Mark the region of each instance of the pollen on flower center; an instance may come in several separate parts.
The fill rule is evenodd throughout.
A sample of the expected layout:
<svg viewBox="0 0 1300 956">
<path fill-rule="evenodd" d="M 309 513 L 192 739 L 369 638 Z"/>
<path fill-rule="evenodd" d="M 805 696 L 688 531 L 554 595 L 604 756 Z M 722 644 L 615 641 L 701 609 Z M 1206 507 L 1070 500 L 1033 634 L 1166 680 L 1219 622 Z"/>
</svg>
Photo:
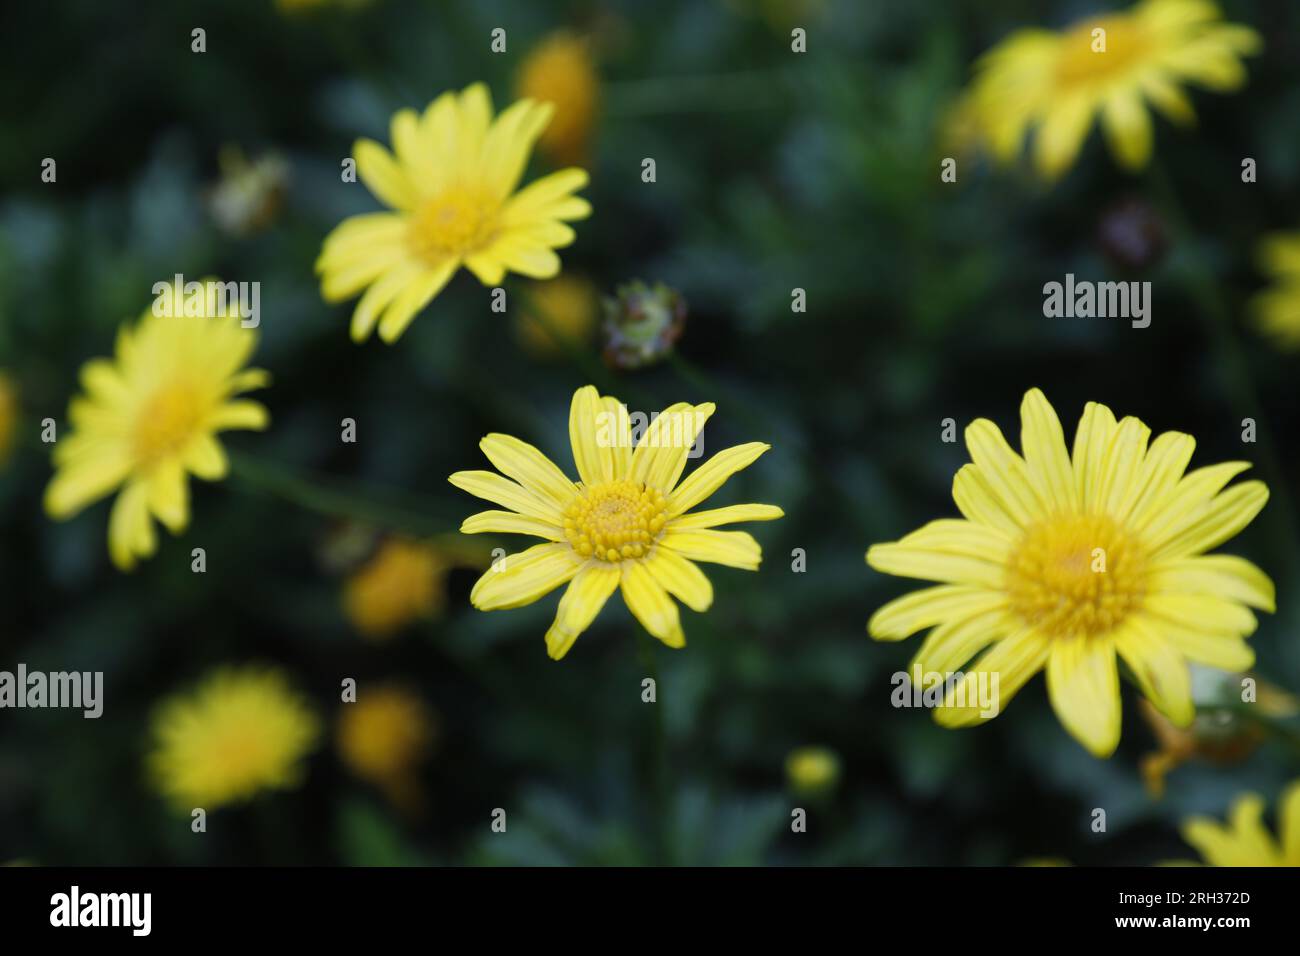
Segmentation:
<svg viewBox="0 0 1300 956">
<path fill-rule="evenodd" d="M 408 238 L 412 248 L 418 256 L 433 264 L 440 263 L 448 258 L 465 256 L 489 244 L 498 232 L 497 206 L 483 197 L 461 189 L 454 189 L 428 202 L 415 212 L 410 219 Z"/>
<path fill-rule="evenodd" d="M 567 540 L 580 555 L 612 562 L 645 556 L 667 521 L 666 502 L 661 492 L 627 480 L 617 480 L 588 487 L 565 511 L 564 529 Z"/>
<path fill-rule="evenodd" d="M 180 451 L 193 435 L 200 421 L 201 409 L 193 388 L 182 383 L 176 383 L 159 389 L 143 406 L 135 424 L 133 439 L 133 449 L 138 463 L 147 464 Z"/>
<path fill-rule="evenodd" d="M 1013 611 L 1044 634 L 1053 637 L 1101 635 L 1112 631 L 1143 603 L 1147 589 L 1147 559 L 1137 542 L 1107 515 L 1076 515 L 1051 518 L 1030 528 L 1008 560 L 1006 586 Z"/>
<path fill-rule="evenodd" d="M 1122 72 L 1131 64 L 1142 59 L 1147 45 L 1143 31 L 1127 18 L 1102 18 L 1081 23 L 1064 35 L 1057 70 L 1058 80 L 1064 85 L 1106 80 Z"/>
</svg>

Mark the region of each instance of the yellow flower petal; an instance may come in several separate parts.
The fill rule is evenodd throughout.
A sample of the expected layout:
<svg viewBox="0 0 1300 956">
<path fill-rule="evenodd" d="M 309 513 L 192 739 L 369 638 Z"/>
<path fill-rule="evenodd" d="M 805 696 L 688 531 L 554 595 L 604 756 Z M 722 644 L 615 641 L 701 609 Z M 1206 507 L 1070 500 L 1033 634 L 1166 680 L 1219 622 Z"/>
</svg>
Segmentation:
<svg viewBox="0 0 1300 956">
<path fill-rule="evenodd" d="M 553 502 L 560 507 L 567 506 L 579 491 L 559 467 L 534 446 L 508 435 L 493 433 L 484 437 L 480 443 L 480 448 L 495 467 L 503 474 L 513 479 L 536 496 Z"/>
<path fill-rule="evenodd" d="M 1114 645 L 1110 641 L 1078 637 L 1054 639 L 1047 665 L 1047 685 L 1053 708 L 1066 729 L 1096 757 L 1109 757 L 1114 751 L 1120 738 L 1121 720 L 1118 672 Z"/>
<path fill-rule="evenodd" d="M 713 599 L 713 589 L 711 583 L 698 566 L 668 547 L 658 547 L 645 562 L 646 567 L 657 582 L 672 595 L 696 612 L 704 612 L 711 606 Z"/>
<path fill-rule="evenodd" d="M 622 570 L 621 588 L 625 603 L 636 618 L 649 633 L 670 647 L 679 648 L 685 646 L 685 638 L 681 628 L 678 608 L 665 589 L 657 582 L 644 563 L 632 561 L 624 564 Z"/>
<path fill-rule="evenodd" d="M 977 724 L 992 718 L 994 714 L 986 714 L 978 702 L 981 681 L 990 692 L 994 691 L 993 675 L 997 675 L 995 710 L 1000 714 L 1016 693 L 1047 661 L 1052 645 L 1051 641 L 1031 629 L 1025 629 L 997 641 L 970 667 L 963 670 L 963 676 L 946 695 L 943 706 L 935 710 L 934 719 L 943 727 L 959 727 Z M 964 707 L 957 703 L 964 700 Z"/>
<path fill-rule="evenodd" d="M 555 620 L 545 637 L 549 656 L 556 660 L 562 659 L 582 632 L 588 628 L 619 584 L 623 574 L 618 566 L 597 561 L 588 561 L 569 584 L 560 602 Z"/>
<path fill-rule="evenodd" d="M 763 442 L 751 442 L 723 450 L 704 462 L 672 491 L 669 500 L 669 515 L 673 517 L 683 514 L 712 495 L 734 474 L 747 467 L 772 447 Z"/>
<path fill-rule="evenodd" d="M 478 533 L 514 533 L 531 535 L 553 541 L 565 541 L 563 527 L 534 517 L 529 517 L 510 511 L 489 510 L 472 515 L 463 522 L 460 528 L 461 533 L 471 534 Z"/>
<path fill-rule="evenodd" d="M 486 471 L 461 471 L 450 476 L 449 481 L 455 486 L 475 496 L 495 503 L 526 516 L 532 517 L 553 525 L 562 525 L 562 514 L 554 502 L 538 496 L 521 486 L 495 473 Z"/>
<path fill-rule="evenodd" d="M 1176 727 L 1189 726 L 1194 716 L 1194 706 L 1191 694 L 1190 675 L 1186 660 L 1173 643 L 1164 637 L 1145 619 L 1139 617 L 1127 622 L 1115 637 L 1115 648 L 1124 660 L 1144 694 Z"/>
<path fill-rule="evenodd" d="M 407 177 L 401 166 L 385 148 L 372 140 L 362 139 L 354 143 L 353 152 L 358 174 L 367 187 L 380 201 L 393 208 L 410 211 L 419 203 L 419 194 Z"/>
<path fill-rule="evenodd" d="M 477 609 L 486 611 L 519 607 L 533 602 L 573 578 L 583 564 L 567 544 L 544 543 L 498 560 L 477 582 L 471 592 L 471 601 Z"/>
<path fill-rule="evenodd" d="M 746 532 L 707 530 L 680 530 L 669 526 L 665 531 L 660 543 L 690 560 L 721 564 L 746 570 L 757 570 L 761 562 L 761 549 L 756 540 Z"/>
<path fill-rule="evenodd" d="M 784 511 L 778 506 L 763 504 L 740 504 L 702 511 L 690 512 L 672 519 L 670 526 L 681 530 L 713 528 L 722 525 L 741 522 L 773 520 L 784 516 Z"/>
<path fill-rule="evenodd" d="M 1006 598 L 999 590 L 961 585 L 940 585 L 911 592 L 884 605 L 869 620 L 868 629 L 872 637 L 878 640 L 901 640 L 927 628 L 950 621 L 963 621 L 982 613 L 1006 606 Z"/>
</svg>

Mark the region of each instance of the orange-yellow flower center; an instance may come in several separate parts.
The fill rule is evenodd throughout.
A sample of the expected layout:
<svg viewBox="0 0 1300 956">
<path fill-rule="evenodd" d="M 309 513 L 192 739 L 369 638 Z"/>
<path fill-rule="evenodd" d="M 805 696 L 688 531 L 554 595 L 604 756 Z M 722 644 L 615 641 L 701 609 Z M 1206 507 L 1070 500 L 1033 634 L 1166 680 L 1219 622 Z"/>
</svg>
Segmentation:
<svg viewBox="0 0 1300 956">
<path fill-rule="evenodd" d="M 660 491 L 626 480 L 615 480 L 586 488 L 565 512 L 564 526 L 566 538 L 574 549 L 584 557 L 594 557 L 611 562 L 644 557 L 662 530 L 667 520 L 665 499 Z"/>
<path fill-rule="evenodd" d="M 426 203 L 414 212 L 410 219 L 408 237 L 410 244 L 416 255 L 435 265 L 451 258 L 463 257 L 488 246 L 498 232 L 498 204 L 483 196 L 462 188 L 454 188 Z"/>
<path fill-rule="evenodd" d="M 133 436 L 133 449 L 138 463 L 146 465 L 180 452 L 193 436 L 201 421 L 203 408 L 192 386 L 179 382 L 161 387 L 145 402 L 136 420 Z"/>
<path fill-rule="evenodd" d="M 1147 592 L 1148 562 L 1138 543 L 1107 515 L 1069 515 L 1042 521 L 1029 529 L 1008 560 L 1006 586 L 1013 610 L 1027 623 L 1049 637 L 1090 636 L 1113 632 L 1143 601 Z"/>
<path fill-rule="evenodd" d="M 1073 85 L 1104 81 L 1124 72 L 1133 64 L 1142 60 L 1148 51 L 1149 42 L 1145 33 L 1132 17 L 1116 16 L 1084 21 L 1065 33 L 1061 40 L 1060 56 L 1057 65 L 1057 78 L 1060 85 Z"/>
</svg>

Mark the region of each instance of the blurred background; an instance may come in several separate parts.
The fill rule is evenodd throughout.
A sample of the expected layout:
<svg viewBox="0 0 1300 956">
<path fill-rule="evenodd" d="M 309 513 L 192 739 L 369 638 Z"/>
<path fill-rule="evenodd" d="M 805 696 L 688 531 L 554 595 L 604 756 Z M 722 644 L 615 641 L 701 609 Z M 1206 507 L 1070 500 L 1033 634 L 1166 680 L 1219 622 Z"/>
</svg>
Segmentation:
<svg viewBox="0 0 1300 956">
<path fill-rule="evenodd" d="M 1150 723 L 1125 684 L 1123 744 L 1112 760 L 1095 761 L 1058 725 L 1037 677 L 998 720 L 977 730 L 944 731 L 923 711 L 890 707 L 891 675 L 905 668 L 918 643 L 876 644 L 865 633 L 870 613 L 914 584 L 869 571 L 863 552 L 935 517 L 957 516 L 949 488 L 966 450 L 941 439 L 944 421 L 989 417 L 1014 436 L 1023 391 L 1042 386 L 1070 435 L 1086 400 L 1198 438 L 1194 465 L 1245 457 L 1273 492 L 1265 515 L 1223 550 L 1253 559 L 1277 581 L 1280 608 L 1253 637 L 1261 682 L 1300 691 L 1300 543 L 1293 504 L 1300 472 L 1297 353 L 1281 351 L 1250 322 L 1248 302 L 1265 284 L 1254 255 L 1262 234 L 1300 228 L 1300 8 L 1286 0 L 1224 3 L 1225 18 L 1257 28 L 1266 44 L 1238 95 L 1192 94 L 1200 124 L 1187 131 L 1156 120 L 1156 164 L 1139 176 L 1119 171 L 1094 131 L 1073 171 L 1055 186 L 962 157 L 956 184 L 940 182 L 946 120 L 977 56 L 1021 25 L 1063 26 L 1108 4 L 1073 2 L 870 4 L 847 0 L 576 0 L 572 2 L 208 2 L 119 5 L 63 0 L 4 7 L 0 63 L 0 668 L 103 670 L 106 713 L 96 722 L 62 710 L 0 712 L 0 860 L 48 864 L 1013 864 L 1036 859 L 1132 864 L 1193 857 L 1176 828 L 1190 812 L 1218 815 L 1245 789 L 1273 798 L 1300 766 L 1295 719 L 1266 728 L 1214 709 L 1187 735 Z M 655 649 L 669 770 L 665 793 L 654 791 L 652 706 L 643 703 L 635 621 L 616 598 L 560 664 L 547 659 L 543 640 L 557 597 L 512 612 L 477 613 L 467 595 L 491 548 L 520 544 L 455 534 L 478 503 L 446 483 L 453 470 L 487 467 L 476 444 L 490 430 L 532 441 L 571 471 L 566 412 L 574 388 L 590 381 L 646 413 L 680 400 L 717 402 L 704 452 L 759 439 L 774 449 L 718 497 L 781 504 L 787 518 L 751 528 L 766 556 L 759 574 L 710 568 L 718 597 L 707 615 L 683 611 L 687 649 Z M 508 315 L 491 312 L 488 291 L 461 272 L 394 346 L 348 340 L 349 306 L 323 305 L 312 268 L 325 234 L 347 215 L 380 208 L 362 185 L 340 182 L 339 167 L 359 135 L 387 142 L 390 114 L 483 79 L 499 109 L 521 93 L 568 102 L 528 175 L 576 163 L 590 170 L 593 211 L 552 283 L 514 282 Z M 178 273 L 261 283 L 261 340 L 253 364 L 272 371 L 270 431 L 225 435 L 235 470 L 221 483 L 194 482 L 191 526 L 130 575 L 111 567 L 104 542 L 108 503 L 56 525 L 40 506 L 51 467 L 41 419 L 64 421 L 82 362 L 111 352 L 116 327 L 150 305 L 152 284 Z M 153 708 L 223 664 L 278 666 L 318 713 L 323 731 L 300 786 L 213 812 L 201 837 L 157 795 L 144 769 Z M 634 369 L 600 303 L 634 279 L 665 283 L 686 301 L 686 323 Z M 1043 318 L 1041 286 L 1066 275 L 1153 282 L 1153 323 Z M 358 680 L 358 704 L 339 702 L 345 677 Z M 1258 183 L 1240 182 L 1244 156 L 1258 160 Z M 791 52 L 791 28 L 807 30 L 807 53 Z M 357 443 L 340 442 L 341 419 L 356 419 Z M 207 573 L 190 572 L 192 548 L 206 549 Z M 1258 421 L 1258 442 L 1241 444 L 1245 417 Z M 808 811 L 807 832 L 791 832 L 793 807 Z M 41 181 L 42 158 L 57 159 L 57 182 Z M 493 809 L 507 810 L 507 832 L 491 832 Z M 191 52 L 193 28 L 206 30 L 206 53 Z M 1089 827 L 1096 807 L 1108 811 L 1105 834 Z M 656 160 L 656 182 L 641 182 L 643 158 Z M 506 52 L 489 48 L 496 27 L 506 29 Z"/>
</svg>

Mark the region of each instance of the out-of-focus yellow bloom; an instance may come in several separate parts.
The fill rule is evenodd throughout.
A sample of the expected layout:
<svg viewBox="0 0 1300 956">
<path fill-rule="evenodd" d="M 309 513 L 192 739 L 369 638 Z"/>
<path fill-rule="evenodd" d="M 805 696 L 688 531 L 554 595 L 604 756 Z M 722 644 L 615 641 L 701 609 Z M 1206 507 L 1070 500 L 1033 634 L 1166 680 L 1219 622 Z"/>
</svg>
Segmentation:
<svg viewBox="0 0 1300 956">
<path fill-rule="evenodd" d="M 11 379 L 4 371 L 0 369 L 0 468 L 6 464 L 12 449 L 18 425 L 18 403 L 17 390 Z"/>
<path fill-rule="evenodd" d="M 61 521 L 120 488 L 109 519 L 108 542 L 111 559 L 122 570 L 131 570 L 138 559 L 154 554 L 157 544 L 152 519 L 158 519 L 175 535 L 186 529 L 190 514 L 188 475 L 212 481 L 226 477 L 229 462 L 215 435 L 227 429 L 265 429 L 270 419 L 264 405 L 235 396 L 269 383 L 266 371 L 244 368 L 258 341 L 255 330 L 243 327 L 214 280 L 205 280 L 185 303 L 203 314 L 185 314 L 179 301 L 159 314 L 147 309 L 134 328 L 124 325 L 119 329 L 114 358 L 88 361 L 80 372 L 85 395 L 70 402 L 71 433 L 60 437 L 52 453 L 56 471 L 45 492 L 45 509 L 50 516 Z"/>
<path fill-rule="evenodd" d="M 263 229 L 271 223 L 279 209 L 288 180 L 288 163 L 278 154 L 265 154 L 250 162 L 238 146 L 228 145 L 222 149 L 219 158 L 220 178 L 207 196 L 208 207 L 219 228 L 233 236 L 243 236 Z"/>
<path fill-rule="evenodd" d="M 320 733 L 319 721 L 302 697 L 292 690 L 282 672 L 255 667 L 225 668 L 213 672 L 193 692 L 172 697 L 161 704 L 152 721 L 153 744 L 147 766 L 157 788 L 178 810 L 209 809 L 247 800 L 262 790 L 296 788 L 303 776 L 302 759 L 314 748 Z"/>
<path fill-rule="evenodd" d="M 835 752 L 825 747 L 817 746 L 805 746 L 792 751 L 788 756 L 786 762 L 786 775 L 792 789 L 798 794 L 813 796 L 822 794 L 834 788 L 838 782 L 840 774 L 840 761 Z"/>
<path fill-rule="evenodd" d="M 562 275 L 548 281 L 531 283 L 527 290 L 527 300 L 522 309 L 515 309 L 517 336 L 525 350 L 538 358 L 551 358 L 565 355 L 565 341 L 584 346 L 590 341 L 600 312 L 599 292 L 588 279 L 571 275 Z"/>
<path fill-rule="evenodd" d="M 1263 823 L 1265 801 L 1257 794 L 1244 794 L 1235 801 L 1226 824 L 1204 817 L 1192 817 L 1182 827 L 1183 838 L 1198 850 L 1206 864 L 1218 867 L 1300 867 L 1300 780 L 1296 780 L 1284 791 L 1277 811 L 1279 840 L 1275 840 Z"/>
<path fill-rule="evenodd" d="M 520 99 L 494 118 L 488 88 L 479 82 L 458 93 L 444 92 L 421 114 L 406 108 L 395 114 L 390 127 L 394 153 L 366 138 L 353 144 L 357 172 L 375 197 L 395 211 L 350 216 L 326 237 L 316 268 L 326 302 L 344 302 L 365 290 L 352 316 L 351 335 L 355 342 L 365 341 L 377 326 L 381 339 L 393 343 L 463 265 L 488 287 L 499 286 L 508 271 L 543 280 L 559 274 L 561 262 L 555 250 L 572 244 L 576 234 L 565 222 L 587 218 L 592 208 L 574 193 L 589 182 L 585 170 L 571 166 L 517 189 L 533 146 L 552 119 L 554 106 Z"/>
<path fill-rule="evenodd" d="M 1216 5 L 1208 0 L 1142 0 L 1129 10 L 1090 17 L 1061 32 L 1039 29 L 1020 29 L 979 59 L 964 105 L 955 116 L 978 123 L 981 138 L 1001 163 L 1014 161 L 1032 132 L 1035 166 L 1044 177 L 1055 178 L 1065 173 L 1074 162 L 1095 119 L 1099 119 L 1113 155 L 1128 170 L 1145 167 L 1152 151 L 1153 132 L 1148 104 L 1176 124 L 1191 125 L 1196 115 L 1182 88 L 1189 84 L 1224 93 L 1242 88 L 1247 80 L 1242 58 L 1260 50 L 1260 36 L 1250 28 L 1224 22 Z"/>
<path fill-rule="evenodd" d="M 419 763 L 427 754 L 435 738 L 435 722 L 429 710 L 417 694 L 398 686 L 360 688 L 356 702 L 344 704 L 338 721 L 337 742 L 342 760 L 355 775 L 379 787 L 397 805 L 409 810 L 418 800 L 418 783 L 414 775 Z"/>
<path fill-rule="evenodd" d="M 418 619 L 431 618 L 441 611 L 445 603 L 445 579 L 449 565 L 432 545 L 395 537 L 386 539 L 374 554 L 345 584 L 343 600 L 346 613 L 353 625 L 364 637 L 374 640 L 388 639 Z"/>
<path fill-rule="evenodd" d="M 1188 435 L 1169 431 L 1151 440 L 1150 428 L 1131 416 L 1119 421 L 1104 404 L 1087 403 L 1070 454 L 1058 416 L 1041 391 L 1032 388 L 1021 402 L 1021 456 L 1012 449 L 994 423 L 979 418 L 965 430 L 971 459 L 954 478 L 953 497 L 964 518 L 935 520 L 898 541 L 871 547 L 866 562 L 883 573 L 943 582 L 890 602 L 873 615 L 868 630 L 876 640 L 897 641 L 933 627 L 908 670 L 946 677 L 960 673 L 933 715 L 949 728 L 977 724 L 996 716 L 1034 674 L 1045 669 L 1050 700 L 1064 727 L 1096 757 L 1110 757 L 1120 740 L 1121 721 L 1118 658 L 1123 658 L 1143 694 L 1177 726 L 1186 727 L 1194 717 L 1188 660 L 1235 672 L 1250 668 L 1255 656 L 1244 640 L 1258 625 L 1251 608 L 1274 610 L 1274 584 L 1263 571 L 1240 557 L 1204 553 L 1233 537 L 1250 523 L 1267 501 L 1269 491 L 1259 480 L 1224 486 L 1250 465 L 1236 461 L 1185 472 L 1196 442 Z"/>
<path fill-rule="evenodd" d="M 472 588 L 471 603 L 484 612 L 529 605 L 562 585 L 568 585 L 545 639 L 549 656 L 561 660 L 596 617 L 610 596 L 620 588 L 626 606 L 650 634 L 674 649 L 686 644 L 675 598 L 700 613 L 712 606 L 713 587 L 695 562 L 708 562 L 757 571 L 762 549 L 749 533 L 716 530 L 720 525 L 780 518 L 784 512 L 772 505 L 744 504 L 697 512 L 690 511 L 771 447 L 757 441 L 722 450 L 680 482 L 690 450 L 715 408 L 710 402 L 696 407 L 683 402 L 669 407 L 650 422 L 634 447 L 630 413 L 614 396 L 601 396 L 590 384 L 574 392 L 569 419 L 569 434 L 580 483 L 575 483 L 535 447 L 507 435 L 489 434 L 479 446 L 498 471 L 459 471 L 448 478 L 456 487 L 506 508 L 482 512 L 464 520 L 462 533 L 514 533 L 543 538 L 546 542 L 496 561 Z"/>
<path fill-rule="evenodd" d="M 1260 244 L 1259 255 L 1261 268 L 1276 282 L 1274 286 L 1258 294 L 1252 302 L 1253 312 L 1260 327 L 1282 347 L 1291 350 L 1300 349 L 1300 232 L 1270 235 Z"/>
<path fill-rule="evenodd" d="M 524 59 L 517 77 L 518 96 L 555 105 L 555 114 L 551 123 L 542 134 L 538 143 L 539 150 L 557 164 L 589 165 L 591 135 L 598 107 L 600 87 L 588 40 L 565 31 L 557 31 L 544 38 Z"/>
</svg>

